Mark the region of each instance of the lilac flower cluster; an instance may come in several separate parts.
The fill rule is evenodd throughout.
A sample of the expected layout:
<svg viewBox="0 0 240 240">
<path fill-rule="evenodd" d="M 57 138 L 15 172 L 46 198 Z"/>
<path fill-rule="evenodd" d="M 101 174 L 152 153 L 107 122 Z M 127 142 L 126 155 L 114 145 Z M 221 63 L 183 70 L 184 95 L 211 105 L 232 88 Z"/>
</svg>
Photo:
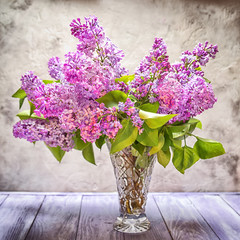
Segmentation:
<svg viewBox="0 0 240 240">
<path fill-rule="evenodd" d="M 64 80 L 64 76 L 62 72 L 63 65 L 59 57 L 54 57 L 50 58 L 50 59 L 48 63 L 49 74 L 53 79 L 60 80 Z"/>
<path fill-rule="evenodd" d="M 39 119 L 27 119 L 16 123 L 13 128 L 13 133 L 16 138 L 23 138 L 31 142 L 40 141 L 45 141 L 47 145 L 51 147 L 55 147 L 60 146 L 64 151 L 68 151 L 72 149 L 74 146 L 73 135 L 74 134 L 70 132 L 66 132 L 60 127 L 59 120 L 56 118 L 49 118 L 48 121 Z"/>
<path fill-rule="evenodd" d="M 168 60 L 168 56 L 165 54 L 167 53 L 166 46 L 162 38 L 156 38 L 153 45 L 152 50 L 151 50 L 149 55 L 144 58 L 141 62 L 139 67 L 136 69 L 135 74 L 135 78 L 133 82 L 132 80 L 131 87 L 132 89 L 131 94 L 133 94 L 136 98 L 140 100 L 142 98 L 148 98 L 151 94 L 151 90 L 160 84 L 168 73 L 170 66 L 170 64 Z"/>
<path fill-rule="evenodd" d="M 114 138 L 116 135 L 118 131 L 122 126 L 119 121 L 117 117 L 117 110 L 115 107 L 111 108 L 107 108 L 103 105 L 105 104 L 100 104 L 95 101 L 87 101 L 83 103 L 82 103 L 77 112 L 75 118 L 75 124 L 79 128 L 81 132 L 81 136 L 84 141 L 93 142 L 94 142 L 103 134 L 110 138 Z"/>
<path fill-rule="evenodd" d="M 205 66 L 210 58 L 214 58 L 218 51 L 217 46 L 199 43 L 192 51 L 185 51 L 180 58 L 180 62 L 171 65 L 168 60 L 167 47 L 162 38 L 156 38 L 149 54 L 140 63 L 135 72 L 135 78 L 130 82 L 119 81 L 115 82 L 115 78 L 120 78 L 128 73 L 126 69 L 121 66 L 121 61 L 124 56 L 123 51 L 117 48 L 106 36 L 96 17 L 87 17 L 84 23 L 79 19 L 73 20 L 70 25 L 72 34 L 79 40 L 76 51 L 67 53 L 63 61 L 56 57 L 51 58 L 48 63 L 49 74 L 55 81 L 46 84 L 30 71 L 21 77 L 22 88 L 26 93 L 28 99 L 35 107 L 34 113 L 46 119 L 26 119 L 14 124 L 13 133 L 15 137 L 24 138 L 30 142 L 41 141 L 52 147 L 60 146 L 63 150 L 68 151 L 74 147 L 73 135 L 79 130 L 83 141 L 94 142 L 103 135 L 109 138 L 114 139 L 121 128 L 121 119 L 126 118 L 131 120 L 134 126 L 138 128 L 140 135 L 143 131 L 143 120 L 140 119 L 138 107 L 146 103 L 159 103 L 158 113 L 165 114 L 176 114 L 178 115 L 169 121 L 170 124 L 176 121 L 186 121 L 213 106 L 216 101 L 211 85 L 205 78 L 201 66 Z M 120 90 L 129 96 L 125 102 L 119 102 L 117 107 L 107 107 L 102 103 L 97 103 L 97 99 L 114 90 Z"/>
<path fill-rule="evenodd" d="M 181 57 L 181 62 L 170 65 L 168 61 L 166 46 L 162 39 L 156 38 L 149 55 L 145 57 L 136 70 L 134 79 L 131 84 L 132 88 L 131 92 L 138 100 L 142 104 L 148 102 L 159 102 L 159 106 L 158 113 L 165 114 L 179 114 L 169 121 L 170 124 L 176 121 L 185 121 L 212 107 L 216 101 L 211 84 L 206 81 L 204 77 L 204 73 L 199 66 L 205 66 L 210 58 L 214 58 L 218 50 L 217 46 L 209 45 L 207 41 L 204 45 L 200 43 L 196 46 L 192 52 L 186 50 Z"/>
<path fill-rule="evenodd" d="M 96 17 L 86 17 L 83 25 L 80 19 L 74 20 L 70 23 L 72 35 L 79 39 L 79 43 L 77 48 L 80 52 L 84 52 L 87 56 L 91 57 L 95 62 L 98 62 L 114 75 L 115 79 L 127 73 L 126 69 L 121 66 L 120 62 L 124 56 L 123 51 L 119 49 L 112 43 L 110 39 L 106 37 L 102 27 L 100 26 Z"/>
<path fill-rule="evenodd" d="M 96 17 L 85 18 L 86 22 L 82 25 L 80 19 L 74 20 L 70 24 L 72 34 L 80 40 L 76 52 L 70 52 L 65 55 L 65 61 L 62 62 L 58 57 L 51 58 L 48 63 L 49 73 L 52 78 L 59 81 L 49 84 L 45 84 L 32 72 L 28 72 L 21 77 L 22 84 L 21 88 L 26 92 L 28 100 L 33 103 L 36 108 L 33 112 L 39 116 L 43 115 L 47 120 L 41 120 L 31 119 L 18 122 L 14 127 L 14 136 L 27 139 L 29 141 L 44 141 L 51 146 L 60 146 L 66 150 L 73 146 L 71 137 L 79 128 L 81 132 L 81 136 L 84 141 L 94 142 L 103 134 L 110 138 L 114 138 L 119 130 L 122 126 L 117 117 L 117 108 L 112 108 L 108 109 L 102 104 L 98 104 L 95 100 L 108 92 L 116 89 L 128 91 L 127 85 L 122 82 L 116 84 L 114 79 L 120 77 L 128 72 L 121 66 L 120 62 L 124 55 L 105 35 L 104 31 L 99 25 Z M 56 139 L 45 129 L 49 129 L 54 128 L 49 132 L 54 132 Z M 64 132 L 60 139 L 57 129 Z M 48 119 L 55 119 L 54 124 L 50 124 Z M 63 142 L 63 137 L 65 133 L 66 137 Z M 36 136 L 34 133 L 34 128 L 36 131 Z M 41 131 L 45 131 L 43 135 Z"/>
<path fill-rule="evenodd" d="M 127 98 L 125 103 L 121 102 L 119 102 L 118 107 L 119 107 L 119 111 L 126 114 L 131 120 L 134 126 L 138 128 L 140 135 L 143 131 L 142 126 L 144 122 L 139 116 L 139 111 L 138 109 L 134 107 L 134 102 L 131 101 L 130 98 Z"/>
</svg>

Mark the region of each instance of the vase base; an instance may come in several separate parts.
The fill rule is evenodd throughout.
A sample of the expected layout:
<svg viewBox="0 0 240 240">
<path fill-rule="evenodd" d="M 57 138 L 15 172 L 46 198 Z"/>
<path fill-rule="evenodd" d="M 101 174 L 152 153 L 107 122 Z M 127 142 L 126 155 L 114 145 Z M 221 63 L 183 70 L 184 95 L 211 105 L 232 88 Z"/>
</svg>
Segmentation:
<svg viewBox="0 0 240 240">
<path fill-rule="evenodd" d="M 150 229 L 150 223 L 145 214 L 142 214 L 138 216 L 133 215 L 129 215 L 117 217 L 117 219 L 115 223 L 114 224 L 114 229 L 120 232 L 129 233 L 141 233 L 146 231 Z"/>
</svg>

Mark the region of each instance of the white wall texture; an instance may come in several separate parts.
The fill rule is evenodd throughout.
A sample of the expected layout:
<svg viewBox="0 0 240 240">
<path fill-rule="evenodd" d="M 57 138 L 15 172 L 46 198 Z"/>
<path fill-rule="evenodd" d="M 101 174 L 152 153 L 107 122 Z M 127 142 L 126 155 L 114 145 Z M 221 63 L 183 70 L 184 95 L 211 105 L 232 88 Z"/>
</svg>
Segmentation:
<svg viewBox="0 0 240 240">
<path fill-rule="evenodd" d="M 218 100 L 213 109 L 208 110 L 199 117 L 203 124 L 203 130 L 198 132 L 199 135 L 221 141 L 226 149 L 225 155 L 209 160 L 201 160 L 183 175 L 176 171 L 172 164 L 165 169 L 157 163 L 152 176 L 151 191 L 240 191 L 240 89 L 240 0 L 235 0 L 103 0 L 0 0 L 0 105 L 0 191 L 116 191 L 116 186 L 112 168 L 106 147 L 100 152 L 95 149 L 97 166 L 92 165 L 85 161 L 79 152 L 75 151 L 66 154 L 60 165 L 42 143 L 38 143 L 34 146 L 24 140 L 16 139 L 12 136 L 12 126 L 17 121 L 18 103 L 17 99 L 12 99 L 11 95 L 20 87 L 20 76 L 27 71 L 32 70 L 43 79 L 48 79 L 47 64 L 49 57 L 58 56 L 63 59 L 64 54 L 75 49 L 77 40 L 70 35 L 69 24 L 73 18 L 96 15 L 99 19 L 107 34 L 117 46 L 124 50 L 126 56 L 123 63 L 132 73 L 141 59 L 149 52 L 155 37 L 163 37 L 168 45 L 168 52 L 171 62 L 177 60 L 182 51 L 193 48 L 198 42 L 202 42 L 206 40 L 219 46 L 219 52 L 216 59 L 211 61 L 206 68 L 206 77 L 211 80 Z"/>
</svg>

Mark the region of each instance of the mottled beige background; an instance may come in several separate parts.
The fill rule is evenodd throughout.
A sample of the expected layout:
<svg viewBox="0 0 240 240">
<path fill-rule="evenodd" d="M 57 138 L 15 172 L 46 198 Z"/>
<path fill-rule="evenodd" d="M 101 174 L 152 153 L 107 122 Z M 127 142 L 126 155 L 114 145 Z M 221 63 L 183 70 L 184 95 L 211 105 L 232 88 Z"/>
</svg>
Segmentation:
<svg viewBox="0 0 240 240">
<path fill-rule="evenodd" d="M 187 49 L 192 50 L 197 42 L 208 40 L 213 43 L 218 43 L 220 51 L 216 59 L 210 62 L 206 70 L 206 76 L 212 81 L 218 101 L 213 109 L 209 110 L 200 116 L 203 123 L 204 132 L 199 131 L 200 136 L 221 140 L 228 154 L 210 160 L 200 161 L 183 175 L 176 171 L 171 163 L 166 169 L 157 164 L 154 170 L 151 186 L 151 191 L 240 191 L 240 129 L 240 118 L 239 114 L 240 98 L 240 0 L 121 0 L 26 0 L 0 0 L 0 84 L 1 89 L 0 102 L 0 190 L 43 191 L 116 191 L 116 186 L 112 168 L 106 147 L 100 152 L 96 150 L 97 167 L 85 161 L 79 152 L 73 151 L 65 156 L 61 165 L 56 161 L 42 143 L 38 143 L 34 146 L 24 140 L 16 139 L 12 136 L 12 126 L 18 119 L 14 116 L 18 111 L 18 102 L 10 97 L 20 85 L 20 76 L 29 70 L 33 70 L 36 74 L 45 79 L 49 78 L 47 72 L 47 62 L 50 57 L 55 56 L 63 57 L 66 52 L 75 50 L 76 41 L 70 34 L 69 24 L 73 18 L 82 17 L 94 14 L 98 17 L 107 34 L 126 54 L 124 65 L 132 71 L 150 48 L 156 36 L 164 38 L 167 44 L 171 62 L 177 61 L 181 52 Z"/>
</svg>

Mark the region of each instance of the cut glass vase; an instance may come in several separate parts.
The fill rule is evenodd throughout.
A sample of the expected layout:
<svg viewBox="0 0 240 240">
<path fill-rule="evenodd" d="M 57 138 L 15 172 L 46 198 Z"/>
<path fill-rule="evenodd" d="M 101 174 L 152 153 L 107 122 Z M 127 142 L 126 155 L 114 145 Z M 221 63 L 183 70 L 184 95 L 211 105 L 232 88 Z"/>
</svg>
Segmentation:
<svg viewBox="0 0 240 240">
<path fill-rule="evenodd" d="M 156 155 L 149 156 L 148 152 L 145 151 L 142 155 L 138 154 L 135 149 L 131 146 L 130 146 L 120 151 L 110 155 L 116 179 L 120 208 L 120 215 L 114 224 L 114 229 L 120 232 L 131 233 L 139 233 L 147 231 L 150 227 L 150 223 L 145 213 L 145 209 L 151 176 L 154 164 L 156 160 Z M 111 142 L 106 140 L 109 152 L 111 148 Z"/>
</svg>

